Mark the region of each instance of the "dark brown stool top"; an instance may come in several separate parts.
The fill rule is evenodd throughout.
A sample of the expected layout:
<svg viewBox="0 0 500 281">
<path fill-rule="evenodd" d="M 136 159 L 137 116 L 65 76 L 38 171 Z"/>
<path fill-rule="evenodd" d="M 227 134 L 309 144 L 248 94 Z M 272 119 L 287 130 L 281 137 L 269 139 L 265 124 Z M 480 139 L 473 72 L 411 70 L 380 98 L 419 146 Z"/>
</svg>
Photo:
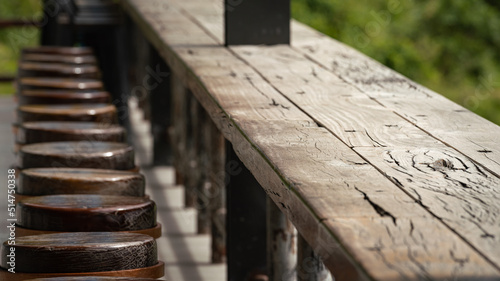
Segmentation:
<svg viewBox="0 0 500 281">
<path fill-rule="evenodd" d="M 127 233 L 94 232 L 88 233 L 57 233 L 20 237 L 16 239 L 15 251 L 16 273 L 72 273 L 113 271 L 149 267 L 158 264 L 156 242 L 152 237 L 140 234 Z M 10 252 L 10 246 L 7 241 L 2 244 L 1 255 L 5 258 Z M 7 259 L 2 259 L 1 268 L 8 268 Z"/>
<path fill-rule="evenodd" d="M 64 277 L 44 278 L 40 278 L 25 280 L 26 281 L 160 281 L 162 280 L 148 278 L 144 278 L 122 277 L 112 277 L 96 276 L 74 277 L 68 276 L 70 277 Z"/>
<path fill-rule="evenodd" d="M 33 89 L 56 89 L 79 90 L 103 90 L 103 83 L 99 80 L 95 79 L 79 78 L 65 78 L 43 77 L 23 77 L 18 80 L 20 90 Z"/>
<path fill-rule="evenodd" d="M 87 64 L 96 65 L 97 61 L 96 57 L 92 55 L 72 55 L 50 54 L 39 54 L 35 53 L 29 54 L 30 53 L 22 55 L 21 61 L 28 62 L 28 61 L 35 62 L 51 62 L 71 64 Z"/>
<path fill-rule="evenodd" d="M 80 194 L 76 195 L 56 195 L 38 196 L 26 198 L 18 202 L 16 211 L 17 215 L 17 225 L 23 228 L 36 230 L 70 232 L 101 231 L 127 231 L 140 230 L 154 228 L 156 225 L 156 206 L 153 200 L 142 197 L 121 196 L 113 195 L 97 195 Z"/>
<path fill-rule="evenodd" d="M 20 105 L 17 111 L 18 123 L 37 121 L 69 121 L 111 123 L 117 123 L 117 111 L 115 105 L 105 104 L 60 104 L 56 105 Z"/>
<path fill-rule="evenodd" d="M 52 121 L 40 121 L 38 122 L 26 122 L 19 125 L 16 136 L 16 142 L 20 144 L 28 144 L 44 142 L 71 141 L 82 141 L 80 140 L 95 141 L 124 142 L 126 133 L 124 127 L 114 124 L 92 122 Z"/>
<path fill-rule="evenodd" d="M 55 46 L 37 46 L 39 47 L 23 48 L 21 53 L 26 54 L 31 54 L 35 53 L 40 54 L 52 54 L 73 55 L 90 55 L 94 54 L 92 48 L 88 47 L 75 47 Z"/>
<path fill-rule="evenodd" d="M 145 180 L 143 174 L 125 171 L 97 169 L 73 168 L 33 168 L 31 169 L 25 169 L 21 171 L 17 187 L 17 193 L 24 195 L 33 196 L 63 194 L 85 194 L 116 195 L 144 197 L 145 193 Z"/>
<path fill-rule="evenodd" d="M 44 167 L 90 168 L 122 170 L 130 170 L 135 168 L 134 157 L 134 149 L 129 145 L 124 143 L 106 142 L 71 141 L 69 142 L 58 142 L 40 143 L 24 145 L 19 152 L 18 157 L 18 164 L 21 169 Z"/>
<path fill-rule="evenodd" d="M 29 89 L 20 92 L 18 96 L 19 102 L 20 105 L 31 104 L 76 104 L 85 103 L 89 104 L 102 103 L 110 103 L 111 97 L 109 93 L 104 91 L 89 90 L 85 91 L 85 90 L 80 91 L 70 90 L 41 89 Z"/>
<path fill-rule="evenodd" d="M 97 79 L 100 75 L 100 71 L 98 67 L 94 65 L 76 65 L 60 63 L 32 62 L 20 62 L 18 68 L 19 77 L 44 77 L 42 76 L 51 77 L 69 77 L 92 78 Z"/>
</svg>

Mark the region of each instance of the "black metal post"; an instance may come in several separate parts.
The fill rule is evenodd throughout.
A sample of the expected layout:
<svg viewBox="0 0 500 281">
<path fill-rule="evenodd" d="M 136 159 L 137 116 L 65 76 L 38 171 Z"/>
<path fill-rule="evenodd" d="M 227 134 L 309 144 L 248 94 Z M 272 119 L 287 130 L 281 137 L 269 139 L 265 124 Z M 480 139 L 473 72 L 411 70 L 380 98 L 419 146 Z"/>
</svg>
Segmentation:
<svg viewBox="0 0 500 281">
<path fill-rule="evenodd" d="M 265 274 L 266 260 L 266 194 L 262 188 L 253 176 L 236 155 L 230 142 L 226 142 L 226 189 L 227 219 L 226 223 L 227 231 L 227 251 L 228 281 L 259 280 L 255 277 Z"/>
<path fill-rule="evenodd" d="M 151 123 L 151 131 L 153 135 L 153 165 L 171 165 L 173 161 L 173 157 L 170 139 L 168 132 L 171 122 L 171 71 L 162 58 L 152 45 L 150 48 L 150 64 L 146 68 L 146 75 L 143 80 L 143 85 L 149 91 L 150 95 Z"/>
<path fill-rule="evenodd" d="M 290 44 L 290 0 L 225 0 L 225 45 L 251 45 L 264 44 L 268 45 L 283 44 Z"/>
</svg>

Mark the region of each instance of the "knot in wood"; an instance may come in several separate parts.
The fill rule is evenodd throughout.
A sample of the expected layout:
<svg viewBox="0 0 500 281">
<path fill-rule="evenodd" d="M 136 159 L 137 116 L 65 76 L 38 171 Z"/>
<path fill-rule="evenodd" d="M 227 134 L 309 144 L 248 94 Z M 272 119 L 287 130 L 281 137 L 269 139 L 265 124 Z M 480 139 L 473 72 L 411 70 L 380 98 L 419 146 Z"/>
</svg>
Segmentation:
<svg viewBox="0 0 500 281">
<path fill-rule="evenodd" d="M 439 159 L 432 163 L 432 167 L 438 169 L 443 169 L 448 168 L 446 169 L 451 169 L 453 168 L 453 164 L 450 160 L 444 159 Z"/>
</svg>

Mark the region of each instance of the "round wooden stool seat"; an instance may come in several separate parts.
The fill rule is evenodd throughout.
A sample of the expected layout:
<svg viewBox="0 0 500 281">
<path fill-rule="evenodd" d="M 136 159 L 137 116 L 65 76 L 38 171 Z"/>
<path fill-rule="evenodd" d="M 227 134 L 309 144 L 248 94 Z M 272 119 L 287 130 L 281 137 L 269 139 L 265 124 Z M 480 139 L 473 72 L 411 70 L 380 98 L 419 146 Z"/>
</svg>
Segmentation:
<svg viewBox="0 0 500 281">
<path fill-rule="evenodd" d="M 17 109 L 19 123 L 35 121 L 81 121 L 107 123 L 117 123 L 117 111 L 115 105 L 105 104 L 59 104 L 57 105 L 25 105 L 19 106 L 18 111 Z"/>
<path fill-rule="evenodd" d="M 23 281 L 37 279 L 43 278 L 62 278 L 80 276 L 97 277 L 95 276 L 116 277 L 139 278 L 139 281 L 142 281 L 141 278 L 148 280 L 150 279 L 157 280 L 156 278 L 164 277 L 164 263 L 160 260 L 156 265 L 148 267 L 133 269 L 112 271 L 90 272 L 68 273 L 23 273 L 17 272 L 14 274 L 0 267 L 0 280 L 17 281 Z"/>
<path fill-rule="evenodd" d="M 40 143 L 24 145 L 19 152 L 18 157 L 18 167 L 22 169 L 44 167 L 90 168 L 103 169 L 126 170 L 131 170 L 135 168 L 134 157 L 134 149 L 129 145 L 124 143 L 106 142 L 72 141 L 74 142 L 58 142 Z"/>
<path fill-rule="evenodd" d="M 95 79 L 81 78 L 65 78 L 43 77 L 23 77 L 18 80 L 19 89 L 23 91 L 27 89 L 59 89 L 87 91 L 90 90 L 103 90 L 103 83 L 99 80 Z"/>
<path fill-rule="evenodd" d="M 96 91 L 92 90 L 86 91 L 63 90 L 45 89 L 34 89 L 32 90 L 27 90 L 21 91 L 17 97 L 20 105 L 31 104 L 77 104 L 84 103 L 88 104 L 105 103 L 110 103 L 111 97 L 109 93 L 104 91 Z"/>
<path fill-rule="evenodd" d="M 31 62 L 30 62 L 20 62 L 18 68 L 18 77 L 64 77 L 87 78 L 92 78 L 96 79 L 100 77 L 100 71 L 98 67 L 94 65 L 76 65 L 60 63 Z"/>
<path fill-rule="evenodd" d="M 97 169 L 73 168 L 33 168 L 31 169 L 25 169 L 21 171 L 17 187 L 17 195 L 35 196 L 63 194 L 89 194 L 130 196 L 143 197 L 145 194 L 145 180 L 143 174 L 125 171 Z"/>
<path fill-rule="evenodd" d="M 25 280 L 28 281 L 161 281 L 157 279 L 145 278 L 121 277 L 117 277 L 95 276 L 83 276 L 77 277 L 73 276 L 70 276 L 66 277 L 62 277 L 44 278 L 40 278 Z"/>
<path fill-rule="evenodd" d="M 93 51 L 92 48 L 88 47 L 77 47 L 55 46 L 36 46 L 38 47 L 23 48 L 22 51 L 23 54 L 51 54 L 70 55 L 74 55 L 78 56 L 85 55 L 93 55 Z"/>
<path fill-rule="evenodd" d="M 77 195 L 53 195 L 29 197 L 17 203 L 17 224 L 19 227 L 36 230 L 68 232 L 113 231 L 132 231 L 137 230 L 150 229 L 156 226 L 156 206 L 153 200 L 142 197 L 121 196 L 113 195 L 97 195 L 79 194 Z"/>
<path fill-rule="evenodd" d="M 52 54 L 28 53 L 22 55 L 20 60 L 26 62 L 52 62 L 57 63 L 74 64 L 78 65 L 79 64 L 87 64 L 96 65 L 97 61 L 96 57 L 92 55 L 74 55 Z"/>
<path fill-rule="evenodd" d="M 71 141 L 82 141 L 80 140 L 95 141 L 124 142 L 126 133 L 124 127 L 114 124 L 109 124 L 93 122 L 50 121 L 41 121 L 39 122 L 26 122 L 19 125 L 16 136 L 16 142 L 20 144 L 28 144 L 44 142 Z"/>
<path fill-rule="evenodd" d="M 17 273 L 66 273 L 99 272 L 127 270 L 150 267 L 158 265 L 156 241 L 151 237 L 146 235 L 131 233 L 93 232 L 81 232 L 79 233 L 59 233 L 28 236 L 16 238 L 15 251 L 15 268 Z M 7 257 L 11 251 L 11 246 L 5 241 L 2 245 L 1 253 L 3 257 Z M 1 267 L 5 269 L 9 269 L 8 258 L 2 258 Z"/>
</svg>

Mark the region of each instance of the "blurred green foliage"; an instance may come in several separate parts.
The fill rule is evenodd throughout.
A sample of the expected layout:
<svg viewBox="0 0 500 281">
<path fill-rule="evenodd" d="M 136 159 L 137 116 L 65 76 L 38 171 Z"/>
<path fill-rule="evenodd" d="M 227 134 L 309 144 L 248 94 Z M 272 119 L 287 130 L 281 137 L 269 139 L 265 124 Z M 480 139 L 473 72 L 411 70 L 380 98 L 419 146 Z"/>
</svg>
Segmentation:
<svg viewBox="0 0 500 281">
<path fill-rule="evenodd" d="M 22 47 L 29 46 L 34 46 L 38 44 L 39 40 L 39 29 L 35 27 L 30 27 L 11 27 L 0 29 L 0 75 L 15 75 L 17 67 L 17 63 L 19 56 L 19 51 Z M 33 22 L 42 18 L 41 0 L 0 0 L 0 19 L 4 20 L 11 19 L 19 19 L 28 22 Z M 14 90 L 12 83 L 0 83 L 0 94 L 12 94 Z"/>
<path fill-rule="evenodd" d="M 355 48 L 406 76 L 493 121 L 500 125 L 500 0 L 419 0 L 292 0 L 292 16 L 298 20 Z"/>
</svg>

